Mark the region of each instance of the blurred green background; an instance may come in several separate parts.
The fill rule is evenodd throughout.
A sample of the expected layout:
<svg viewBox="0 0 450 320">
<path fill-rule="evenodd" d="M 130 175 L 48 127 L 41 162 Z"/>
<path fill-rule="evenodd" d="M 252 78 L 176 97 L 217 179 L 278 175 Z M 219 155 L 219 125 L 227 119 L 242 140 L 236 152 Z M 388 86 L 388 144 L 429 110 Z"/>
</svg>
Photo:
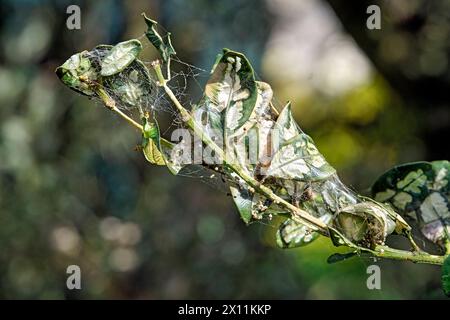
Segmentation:
<svg viewBox="0 0 450 320">
<path fill-rule="evenodd" d="M 377 299 L 442 298 L 439 268 L 402 262 L 376 261 L 381 267 L 382 289 L 370 291 L 366 286 L 366 268 L 375 261 L 356 258 L 330 266 L 325 259 L 336 250 L 327 239 L 320 239 L 309 247 L 284 251 L 274 246 L 275 225 L 254 224 L 248 227 L 241 222 L 230 198 L 198 179 L 172 176 L 166 169 L 149 166 L 135 147 L 140 141 L 140 134 L 98 104 L 76 94 L 63 86 L 54 74 L 54 69 L 72 54 L 102 43 L 113 43 L 142 35 L 145 29 L 140 13 L 144 11 L 173 33 L 173 42 L 181 60 L 208 70 L 222 46 L 244 52 L 252 61 L 259 77 L 272 85 L 278 101 L 292 100 L 294 113 L 302 128 L 314 138 L 321 151 L 338 170 L 343 181 L 360 192 L 366 192 L 376 177 L 395 164 L 408 161 L 450 159 L 447 141 L 450 129 L 449 88 L 450 3 L 446 1 L 340 1 L 336 0 L 210 1 L 202 0 L 65 1 L 1 0 L 0 9 L 0 298 L 77 299 L 99 298 L 168 299 L 204 298 L 341 299 Z M 66 290 L 66 267 L 72 264 L 80 265 L 82 273 L 82 290 Z M 371 4 L 379 4 L 382 15 L 382 30 L 368 30 L 366 8 Z M 81 30 L 68 30 L 66 9 L 72 3 L 81 7 Z M 198 87 L 192 86 L 192 95 L 198 95 Z M 146 52 L 149 60 L 155 52 Z"/>
</svg>

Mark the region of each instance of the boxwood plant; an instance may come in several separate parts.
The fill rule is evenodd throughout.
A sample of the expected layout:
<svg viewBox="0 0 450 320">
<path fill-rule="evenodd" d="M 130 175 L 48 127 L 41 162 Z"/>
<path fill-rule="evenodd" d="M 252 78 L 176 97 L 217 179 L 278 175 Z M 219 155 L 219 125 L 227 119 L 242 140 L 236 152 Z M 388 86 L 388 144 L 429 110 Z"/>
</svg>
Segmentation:
<svg viewBox="0 0 450 320">
<path fill-rule="evenodd" d="M 400 165 L 383 174 L 372 187 L 372 198 L 359 195 L 342 183 L 336 171 L 321 154 L 310 137 L 303 132 L 292 116 L 290 102 L 280 112 L 273 106 L 271 85 L 256 80 L 252 66 L 244 54 L 226 49 L 217 56 L 201 99 L 189 109 L 185 108 L 171 89 L 172 72 L 170 63 L 176 56 L 169 33 L 160 34 L 157 23 L 143 15 L 147 27 L 146 38 L 158 51 L 161 58 L 146 64 L 138 58 L 144 46 L 137 38 L 114 45 L 100 45 L 91 50 L 75 54 L 56 70 L 57 75 L 66 86 L 83 95 L 101 100 L 105 106 L 122 117 L 142 133 L 142 151 L 147 161 L 154 165 L 166 166 L 172 174 L 178 174 L 190 166 L 199 166 L 222 178 L 227 184 L 242 220 L 248 224 L 255 221 L 272 219 L 278 215 L 282 221 L 277 232 L 276 241 L 281 248 L 293 248 L 307 245 L 320 236 L 328 237 L 335 246 L 345 246 L 350 250 L 345 254 L 333 254 L 328 260 L 334 262 L 358 255 L 409 261 L 442 266 L 442 282 L 445 293 L 449 295 L 450 243 L 450 213 L 449 209 L 450 179 L 450 165 L 449 161 L 418 162 Z M 161 136 L 153 105 L 158 100 L 149 98 L 156 93 L 165 95 L 175 108 L 184 126 L 212 156 L 194 164 L 185 160 L 186 141 L 175 144 Z M 411 250 L 400 250 L 386 245 L 386 238 L 393 234 L 408 238 Z M 432 254 L 419 247 L 412 237 L 413 233 L 435 244 L 439 254 Z M 134 119 L 123 111 L 132 108 L 139 111 L 139 120 Z"/>
</svg>

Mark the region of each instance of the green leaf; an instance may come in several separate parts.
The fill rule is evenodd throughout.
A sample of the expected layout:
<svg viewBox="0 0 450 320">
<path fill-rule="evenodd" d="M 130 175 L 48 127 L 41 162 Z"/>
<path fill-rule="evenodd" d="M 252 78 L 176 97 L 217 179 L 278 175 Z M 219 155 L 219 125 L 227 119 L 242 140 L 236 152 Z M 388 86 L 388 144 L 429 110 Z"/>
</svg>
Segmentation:
<svg viewBox="0 0 450 320">
<path fill-rule="evenodd" d="M 426 181 L 430 179 L 429 176 L 433 174 L 432 165 L 427 162 L 415 162 L 397 166 L 383 174 L 374 184 L 372 187 L 372 192 L 375 197 L 375 200 L 382 202 L 391 202 L 395 208 L 403 211 L 412 204 L 413 197 L 423 199 L 427 193 Z"/>
<path fill-rule="evenodd" d="M 417 162 L 405 164 L 395 167 L 382 175 L 375 183 L 372 187 L 372 194 L 377 201 L 390 203 L 405 219 L 412 221 L 427 239 L 439 245 L 444 249 L 447 242 L 450 242 L 450 216 L 449 193 L 450 165 L 448 161 L 435 161 L 433 162 Z"/>
<path fill-rule="evenodd" d="M 144 156 L 151 164 L 160 165 L 167 165 L 163 155 L 160 150 L 160 139 L 159 128 L 156 121 L 153 123 L 144 118 L 143 133 L 143 140 L 142 144 Z"/>
<path fill-rule="evenodd" d="M 450 296 L 450 255 L 448 256 L 447 256 L 442 267 L 442 274 L 441 278 L 442 286 L 444 292 L 449 298 Z"/>
<path fill-rule="evenodd" d="M 73 55 L 62 65 L 56 69 L 56 73 L 62 82 L 71 89 L 75 91 L 84 95 L 91 96 L 95 96 L 95 87 L 90 83 L 96 83 L 99 76 L 96 71 L 89 57 L 90 56 L 88 51 L 84 51 Z M 79 77 L 90 80 L 88 81 L 81 81 Z"/>
<path fill-rule="evenodd" d="M 230 191 L 233 198 L 235 204 L 238 209 L 239 212 L 242 220 L 247 224 L 251 221 L 252 217 L 253 205 L 253 197 L 248 190 L 239 190 L 238 188 L 234 187 L 230 187 Z"/>
<path fill-rule="evenodd" d="M 121 42 L 114 46 L 110 51 L 104 58 L 101 63 L 101 77 L 110 76 L 118 73 L 122 71 L 134 61 L 142 50 L 142 45 L 139 40 L 135 39 Z"/>
<path fill-rule="evenodd" d="M 303 246 L 307 245 L 311 243 L 318 238 L 320 234 L 316 232 L 310 228 L 301 223 L 291 219 L 286 219 L 280 226 L 277 232 L 276 237 L 276 241 L 277 245 L 281 248 L 294 248 Z M 318 219 L 327 224 L 328 224 L 333 216 L 329 215 L 323 215 Z"/>
<path fill-rule="evenodd" d="M 147 38 L 150 42 L 159 52 L 164 62 L 167 63 L 172 56 L 176 54 L 176 52 L 171 43 L 171 37 L 170 39 L 171 34 L 168 32 L 164 38 L 158 33 L 156 29 L 158 23 L 150 18 L 146 17 L 145 13 L 142 13 L 143 16 L 148 28 L 145 34 Z"/>
<path fill-rule="evenodd" d="M 143 136 L 142 149 L 145 157 L 151 164 L 160 165 L 166 165 L 169 170 L 172 174 L 177 175 L 185 166 L 184 159 L 177 156 L 177 152 L 182 143 L 176 145 L 160 136 L 160 132 L 158 124 L 156 120 L 150 122 L 144 116 L 143 120 L 144 122 L 143 129 L 144 127 Z"/>
<path fill-rule="evenodd" d="M 108 45 L 99 45 L 90 51 L 84 51 L 74 55 L 61 66 L 57 68 L 56 72 L 63 83 L 73 90 L 88 96 L 99 96 L 98 89 L 104 88 L 107 93 L 109 99 L 113 100 L 118 106 L 136 107 L 140 109 L 147 107 L 150 101 L 150 96 L 154 90 L 154 87 L 148 69 L 139 59 L 135 58 L 131 61 L 129 65 L 123 68 L 117 69 L 118 72 L 112 75 L 103 77 L 98 71 L 98 66 L 103 64 L 107 57 L 111 57 L 113 52 L 120 44 L 115 47 Z M 120 63 L 114 65 L 118 67 Z"/>
<path fill-rule="evenodd" d="M 340 262 L 346 260 L 355 256 L 356 254 L 357 256 L 357 252 L 348 252 L 350 253 L 345 253 L 343 254 L 339 253 L 335 253 L 331 255 L 327 258 L 327 262 L 330 264 L 332 264 Z"/>
</svg>

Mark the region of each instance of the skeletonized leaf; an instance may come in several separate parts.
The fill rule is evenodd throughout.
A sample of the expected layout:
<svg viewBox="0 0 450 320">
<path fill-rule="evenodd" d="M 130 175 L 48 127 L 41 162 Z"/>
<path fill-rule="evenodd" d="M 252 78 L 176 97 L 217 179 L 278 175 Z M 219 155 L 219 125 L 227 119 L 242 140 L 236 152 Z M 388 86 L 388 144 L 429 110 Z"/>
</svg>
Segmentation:
<svg viewBox="0 0 450 320">
<path fill-rule="evenodd" d="M 110 76 L 118 73 L 122 71 L 136 59 L 139 54 L 142 50 L 142 45 L 139 40 L 135 39 L 130 40 L 119 43 L 113 47 L 110 51 L 108 55 L 106 55 L 101 64 L 101 76 Z"/>
<path fill-rule="evenodd" d="M 171 56 L 177 54 L 171 43 L 170 35 L 171 35 L 169 31 L 164 38 L 157 32 L 156 28 L 158 23 L 150 18 L 146 17 L 145 13 L 142 13 L 143 16 L 148 28 L 145 34 L 147 38 L 152 44 L 159 52 L 164 62 L 167 62 L 171 57 Z"/>
<path fill-rule="evenodd" d="M 423 235 L 429 240 L 444 247 L 446 243 L 450 241 L 450 212 L 449 197 L 450 163 L 447 161 L 436 161 L 432 162 L 418 162 L 401 165 L 393 168 L 382 175 L 375 183 L 372 188 L 372 193 L 377 201 L 390 203 L 404 217 L 413 221 L 418 227 Z"/>
<path fill-rule="evenodd" d="M 192 110 L 196 122 L 223 151 L 224 171 L 241 171 L 255 178 L 281 197 L 324 221 L 335 244 L 346 244 L 354 247 L 356 243 L 369 247 L 377 243 L 382 243 L 388 234 L 398 226 L 399 219 L 392 215 L 387 207 L 371 202 L 364 202 L 341 183 L 335 171 L 318 151 L 312 139 L 301 131 L 293 118 L 289 103 L 279 116 L 271 104 L 272 90 L 268 84 L 256 81 L 252 67 L 246 57 L 240 53 L 225 49 L 216 61 L 202 99 Z M 138 40 L 128 40 L 113 47 L 101 46 L 88 54 L 84 53 L 75 56 L 58 69 L 57 73 L 66 85 L 84 94 L 93 95 L 105 92 L 104 96 L 117 102 L 135 106 L 140 106 L 151 82 L 146 67 L 137 58 L 143 47 Z M 422 223 L 424 234 L 436 234 L 433 241 L 440 241 L 442 233 L 448 232 L 448 163 L 440 162 L 430 168 L 406 168 L 406 175 L 392 183 L 388 180 L 390 187 L 379 190 L 379 196 L 397 207 L 419 212 L 417 220 Z M 143 139 L 143 151 L 147 160 L 154 164 L 167 166 L 172 173 L 176 174 L 184 167 L 183 148 L 190 145 L 190 141 L 183 141 L 176 145 L 161 138 L 158 123 L 144 122 Z M 244 182 L 235 181 L 230 190 L 243 219 L 247 224 L 253 219 L 262 219 L 265 213 L 279 212 L 275 205 Z M 281 227 L 277 235 L 279 244 L 283 247 L 301 246 L 311 242 L 318 236 L 313 230 L 289 218 Z M 148 28 L 146 36 L 157 49 L 168 66 L 171 58 L 175 53 L 170 40 L 170 33 L 163 37 L 156 30 L 157 23 L 143 15 Z M 99 84 L 110 90 L 95 91 Z M 280 136 L 273 136 L 272 128 L 278 129 Z M 101 66 L 100 76 L 92 66 Z M 273 146 L 272 142 L 279 137 L 279 145 Z M 337 216 L 332 225 L 329 220 Z M 258 190 L 257 183 L 251 184 Z"/>
<path fill-rule="evenodd" d="M 244 172 L 257 178 L 264 177 L 272 179 L 267 185 L 281 192 L 285 189 L 289 197 L 302 199 L 302 208 L 318 217 L 326 215 L 332 205 L 336 209 L 353 202 L 354 195 L 347 189 L 342 189 L 334 170 L 318 151 L 311 138 L 302 132 L 292 116 L 289 104 L 279 115 L 271 109 L 272 91 L 268 84 L 256 81 L 252 67 L 243 54 L 224 49 L 223 54 L 218 57 L 206 86 L 204 97 L 193 109 L 194 118 L 208 136 L 222 147 L 227 161 L 239 166 Z M 264 197 L 255 197 L 244 183 L 240 188 L 232 189 L 233 197 L 243 220 L 247 223 L 253 218 L 257 219 L 271 211 L 271 204 L 267 207 Z M 316 188 L 321 188 L 321 182 L 334 176 L 334 180 L 330 181 L 330 188 L 325 190 L 323 194 L 317 190 L 312 193 L 314 200 L 308 200 L 296 192 L 306 192 L 308 186 L 317 182 Z M 339 196 L 335 197 L 337 189 L 342 190 Z M 279 137 L 279 145 L 273 142 Z"/>
<path fill-rule="evenodd" d="M 272 177 L 284 179 L 290 179 L 302 181 L 317 181 L 326 179 L 336 172 L 320 153 L 314 143 L 312 139 L 301 131 L 293 118 L 289 103 L 282 111 L 279 116 L 275 125 L 276 132 L 279 136 L 280 146 L 278 150 L 275 154 L 267 171 L 267 175 Z"/>
<path fill-rule="evenodd" d="M 201 125 L 208 136 L 222 146 L 228 163 L 236 163 L 249 174 L 253 174 L 256 167 L 261 166 L 269 153 L 270 131 L 274 124 L 274 114 L 269 105 L 272 98 L 272 90 L 266 83 L 255 81 L 254 71 L 247 59 L 243 54 L 226 49 L 217 59 L 205 88 L 205 93 L 202 99 L 193 109 L 193 115 L 197 122 Z"/>
<path fill-rule="evenodd" d="M 287 219 L 282 223 L 277 232 L 276 237 L 276 241 L 277 245 L 281 248 L 294 248 L 304 246 L 309 244 L 318 238 L 320 234 L 301 223 L 291 219 Z M 320 217 L 319 219 L 327 225 L 330 221 L 332 216 L 327 214 Z"/>
<path fill-rule="evenodd" d="M 73 56 L 61 66 L 57 68 L 56 72 L 63 83 L 73 90 L 89 96 L 93 96 L 98 95 L 98 88 L 104 88 L 108 95 L 108 98 L 114 101 L 118 106 L 127 105 L 134 107 L 143 108 L 147 107 L 150 101 L 149 96 L 154 90 L 149 72 L 147 68 L 140 60 L 136 58 L 125 68 L 119 72 L 109 76 L 103 77 L 98 70 L 97 66 L 101 65 L 106 58 L 111 56 L 114 47 L 110 45 L 99 45 L 90 51 L 84 51 Z"/>
</svg>

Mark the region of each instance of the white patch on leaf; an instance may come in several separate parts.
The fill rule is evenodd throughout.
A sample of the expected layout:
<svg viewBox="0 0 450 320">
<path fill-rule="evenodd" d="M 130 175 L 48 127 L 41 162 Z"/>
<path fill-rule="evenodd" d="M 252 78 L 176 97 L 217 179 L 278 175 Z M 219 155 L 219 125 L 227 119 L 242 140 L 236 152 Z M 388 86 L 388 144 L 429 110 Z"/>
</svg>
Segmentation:
<svg viewBox="0 0 450 320">
<path fill-rule="evenodd" d="M 380 202 L 384 202 L 388 200 L 394 196 L 396 192 L 394 190 L 390 189 L 386 189 L 385 191 L 380 192 L 376 194 L 375 199 L 375 200 Z"/>
<path fill-rule="evenodd" d="M 282 139 L 286 141 L 291 139 L 298 135 L 299 133 L 297 127 L 291 122 L 289 127 L 284 129 L 282 135 L 283 133 Z"/>
<path fill-rule="evenodd" d="M 115 74 L 123 70 L 134 61 L 142 50 L 142 45 L 139 40 L 133 39 L 119 43 L 110 50 L 101 63 L 101 76 L 110 76 Z"/>
<path fill-rule="evenodd" d="M 303 178 L 305 174 L 309 174 L 310 170 L 305 160 L 300 158 L 295 154 L 295 150 L 293 145 L 288 145 L 283 147 L 276 153 L 268 170 L 268 175 L 274 177 L 287 179 L 298 178 Z"/>
<path fill-rule="evenodd" d="M 419 170 L 408 173 L 408 175 L 402 180 L 397 183 L 397 188 L 401 189 L 405 191 L 416 193 L 420 193 L 420 187 L 425 185 L 426 181 L 427 183 L 427 178 L 423 171 L 420 168 Z"/>
<path fill-rule="evenodd" d="M 236 57 L 235 70 L 237 73 L 241 68 L 242 64 L 241 63 L 241 59 L 240 57 Z"/>
<path fill-rule="evenodd" d="M 411 195 L 405 192 L 400 192 L 393 198 L 393 202 L 394 206 L 398 208 L 398 209 L 405 210 L 406 206 L 410 203 L 411 203 L 413 199 Z"/>
<path fill-rule="evenodd" d="M 433 192 L 424 200 L 420 207 L 421 215 L 425 223 L 431 222 L 440 218 L 445 218 L 450 217 L 450 213 L 448 208 L 447 203 L 443 196 L 437 192 Z"/>
<path fill-rule="evenodd" d="M 437 221 L 432 222 L 425 225 L 421 228 L 421 231 L 426 238 L 435 243 L 436 243 L 446 238 L 449 233 L 450 235 L 450 226 L 446 225 L 445 227 L 441 220 L 437 220 Z"/>
<path fill-rule="evenodd" d="M 326 164 L 326 162 L 324 158 L 320 155 L 320 156 L 313 157 L 312 161 L 311 162 L 311 163 L 314 167 L 319 168 Z"/>
<path fill-rule="evenodd" d="M 227 128 L 231 130 L 235 130 L 238 126 L 239 124 L 239 120 L 242 118 L 243 114 L 243 103 L 242 101 L 238 101 L 234 103 L 233 107 L 228 109 L 226 116 L 226 120 Z"/>
<path fill-rule="evenodd" d="M 445 178 L 448 172 L 449 171 L 445 168 L 441 168 L 438 172 L 435 178 L 435 180 L 433 184 L 433 189 L 435 190 L 439 190 L 447 186 L 448 182 Z"/>
<path fill-rule="evenodd" d="M 232 99 L 233 101 L 237 101 L 241 100 L 248 99 L 250 95 L 250 93 L 248 89 L 243 89 L 241 90 L 240 90 L 234 94 Z"/>
</svg>

